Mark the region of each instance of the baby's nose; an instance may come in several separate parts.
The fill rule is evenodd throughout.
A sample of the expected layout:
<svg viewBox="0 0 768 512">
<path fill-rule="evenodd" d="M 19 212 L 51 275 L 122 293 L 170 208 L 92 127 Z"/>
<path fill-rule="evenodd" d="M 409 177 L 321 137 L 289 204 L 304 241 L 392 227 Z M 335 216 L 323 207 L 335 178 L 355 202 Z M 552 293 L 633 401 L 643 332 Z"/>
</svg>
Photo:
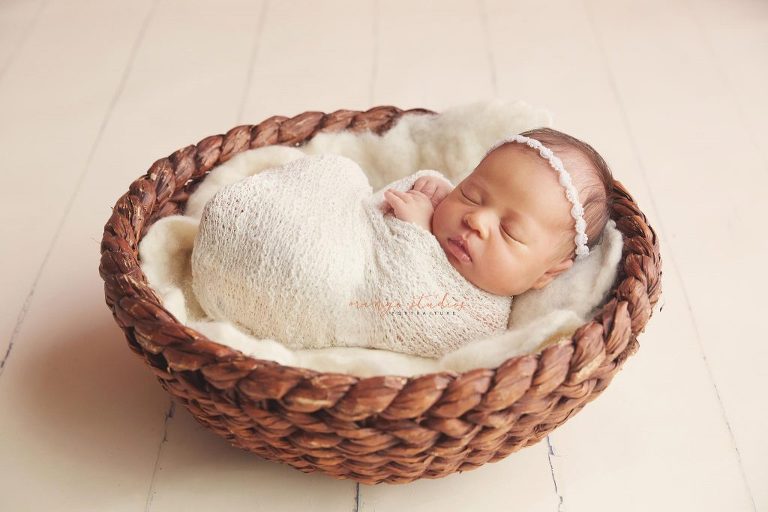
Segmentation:
<svg viewBox="0 0 768 512">
<path fill-rule="evenodd" d="M 465 224 L 471 229 L 477 231 L 480 237 L 484 239 L 488 236 L 489 229 L 488 226 L 488 220 L 483 217 L 482 212 L 471 212 L 465 215 L 464 220 Z"/>
</svg>

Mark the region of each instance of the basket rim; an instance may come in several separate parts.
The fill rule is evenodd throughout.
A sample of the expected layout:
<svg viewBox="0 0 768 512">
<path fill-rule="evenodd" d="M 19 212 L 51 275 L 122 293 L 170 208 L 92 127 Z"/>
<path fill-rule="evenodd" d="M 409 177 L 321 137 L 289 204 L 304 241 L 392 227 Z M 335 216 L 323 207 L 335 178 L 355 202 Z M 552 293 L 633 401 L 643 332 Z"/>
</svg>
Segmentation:
<svg viewBox="0 0 768 512">
<path fill-rule="evenodd" d="M 243 151 L 269 145 L 301 146 L 318 133 L 343 130 L 385 132 L 405 114 L 438 115 L 436 111 L 420 108 L 405 110 L 385 105 L 362 111 L 342 109 L 328 114 L 311 110 L 292 117 L 273 116 L 255 125 L 239 125 L 222 134 L 212 135 L 154 162 L 145 174 L 135 180 L 115 204 L 111 217 L 104 226 L 99 270 L 105 286 L 105 301 L 125 334 L 131 349 L 146 361 L 161 380 L 176 380 L 193 372 L 219 390 L 231 392 L 236 388 L 253 400 L 272 398 L 284 400 L 291 391 L 293 400 L 286 402 L 297 410 L 312 411 L 331 408 L 350 419 L 359 418 L 361 403 L 366 414 L 388 412 L 390 418 L 413 417 L 413 407 L 400 403 L 408 393 L 437 393 L 429 411 L 451 417 L 470 408 L 446 396 L 472 387 L 482 406 L 490 406 L 496 399 L 510 404 L 524 395 L 542 397 L 560 386 L 576 386 L 590 379 L 608 379 L 638 347 L 637 335 L 644 330 L 661 292 L 661 260 L 658 236 L 622 183 L 614 178 L 614 206 L 610 214 L 625 239 L 618 275 L 600 309 L 568 338 L 534 353 L 512 356 L 495 368 L 479 368 L 458 372 L 448 370 L 411 376 L 383 375 L 364 377 L 286 365 L 252 357 L 209 338 L 179 321 L 163 305 L 139 267 L 138 244 L 154 221 L 182 211 L 188 197 L 212 169 Z"/>
</svg>

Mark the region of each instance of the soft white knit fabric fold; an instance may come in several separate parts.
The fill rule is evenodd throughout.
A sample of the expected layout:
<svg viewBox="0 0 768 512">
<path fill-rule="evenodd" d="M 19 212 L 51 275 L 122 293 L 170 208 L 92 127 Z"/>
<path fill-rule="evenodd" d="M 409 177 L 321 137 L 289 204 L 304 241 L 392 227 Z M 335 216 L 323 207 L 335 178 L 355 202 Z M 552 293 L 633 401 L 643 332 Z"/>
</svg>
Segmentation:
<svg viewBox="0 0 768 512">
<path fill-rule="evenodd" d="M 221 188 L 204 207 L 191 258 L 193 290 L 200 304 L 211 318 L 231 321 L 257 337 L 276 339 L 293 349 L 313 349 L 335 347 L 358 347 L 377 348 L 426 357 L 439 357 L 477 339 L 501 333 L 507 328 L 512 298 L 490 294 L 468 282 L 452 265 L 434 235 L 420 226 L 382 214 L 383 189 L 409 190 L 418 177 L 431 174 L 451 182 L 436 170 L 424 169 L 405 177 L 373 194 L 365 173 L 355 161 L 341 155 L 319 154 L 297 159 Z"/>
</svg>

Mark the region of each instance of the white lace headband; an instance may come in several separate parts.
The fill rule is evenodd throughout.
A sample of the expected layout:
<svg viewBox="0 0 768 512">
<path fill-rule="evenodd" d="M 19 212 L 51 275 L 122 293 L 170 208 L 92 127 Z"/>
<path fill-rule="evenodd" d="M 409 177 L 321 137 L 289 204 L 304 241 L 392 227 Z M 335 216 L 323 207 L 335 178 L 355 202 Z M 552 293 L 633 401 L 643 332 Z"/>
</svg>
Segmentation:
<svg viewBox="0 0 768 512">
<path fill-rule="evenodd" d="M 589 249 L 587 245 L 588 238 L 585 232 L 586 223 L 583 217 L 584 211 L 579 199 L 578 194 L 572 182 L 570 175 L 563 165 L 562 161 L 548 148 L 535 139 L 521 135 L 515 135 L 515 136 L 503 139 L 497 142 L 486 152 L 486 156 L 500 146 L 508 142 L 514 142 L 523 143 L 539 151 L 540 156 L 546 159 L 549 163 L 559 174 L 559 181 L 566 191 L 566 196 L 573 205 L 571 209 L 571 215 L 575 220 L 575 228 L 577 233 L 574 238 L 576 249 L 576 261 L 585 258 L 589 253 Z"/>
</svg>

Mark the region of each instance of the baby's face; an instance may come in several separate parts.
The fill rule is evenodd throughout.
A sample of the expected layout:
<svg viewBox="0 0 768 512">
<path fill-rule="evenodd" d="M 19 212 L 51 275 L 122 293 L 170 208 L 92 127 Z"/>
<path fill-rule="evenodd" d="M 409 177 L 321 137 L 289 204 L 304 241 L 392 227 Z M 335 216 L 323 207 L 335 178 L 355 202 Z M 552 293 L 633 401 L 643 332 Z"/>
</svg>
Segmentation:
<svg viewBox="0 0 768 512">
<path fill-rule="evenodd" d="M 527 151 L 518 144 L 507 144 L 491 152 L 435 209 L 432 221 L 432 231 L 445 251 L 450 262 L 464 277 L 476 286 L 490 293 L 506 296 L 517 295 L 532 288 L 542 288 L 553 278 L 549 273 L 554 266 L 569 267 L 572 263 L 563 252 L 564 239 L 576 235 L 570 211 L 571 205 L 558 181 L 558 174 L 546 161 L 533 151 Z M 458 256 L 452 239 L 464 239 L 470 257 Z"/>
</svg>

